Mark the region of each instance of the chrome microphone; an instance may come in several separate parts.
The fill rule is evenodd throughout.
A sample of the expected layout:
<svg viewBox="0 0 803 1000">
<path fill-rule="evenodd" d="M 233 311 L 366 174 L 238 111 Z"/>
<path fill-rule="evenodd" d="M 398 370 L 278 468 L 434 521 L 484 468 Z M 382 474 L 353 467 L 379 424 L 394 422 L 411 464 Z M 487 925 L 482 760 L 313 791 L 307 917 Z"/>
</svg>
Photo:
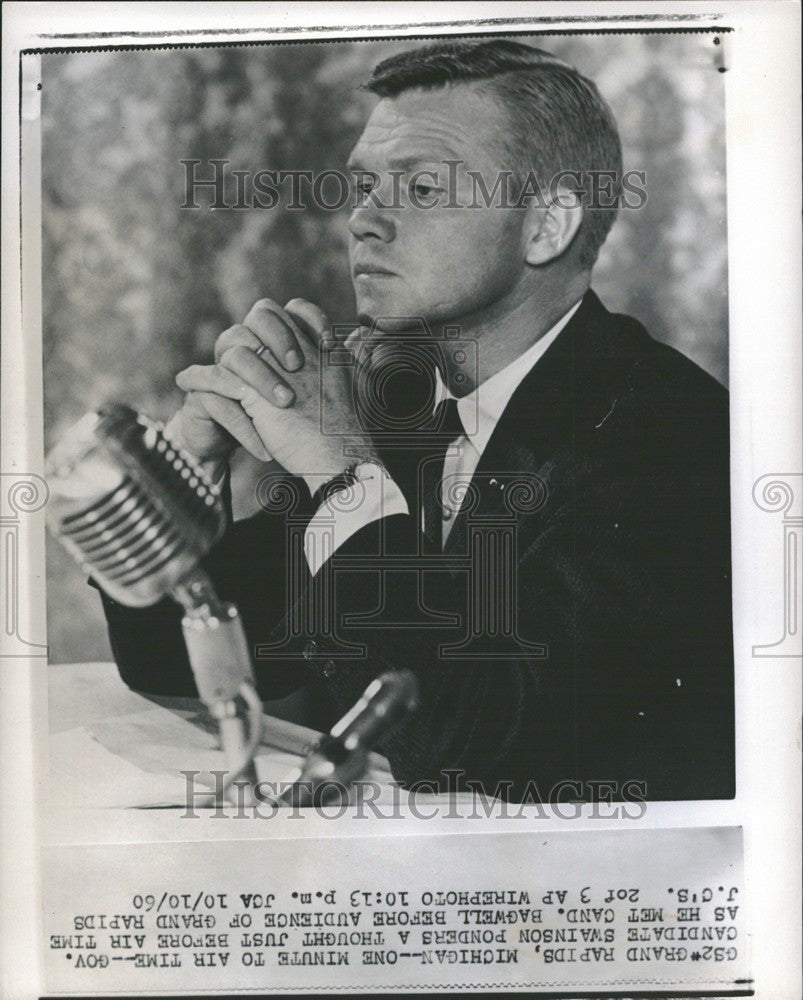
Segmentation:
<svg viewBox="0 0 803 1000">
<path fill-rule="evenodd" d="M 110 404 L 84 416 L 48 454 L 45 471 L 52 497 L 48 510 L 50 527 L 77 561 L 113 599 L 128 606 L 143 607 L 154 604 L 188 576 L 225 530 L 225 515 L 221 499 L 192 458 L 165 438 L 160 425 L 120 404 Z"/>
<path fill-rule="evenodd" d="M 364 774 L 368 767 L 370 750 L 379 739 L 387 735 L 418 707 L 418 683 L 414 673 L 405 669 L 385 673 L 371 682 L 358 702 L 349 711 L 311 751 L 300 768 L 281 783 L 286 788 L 278 803 L 302 806 L 326 804 L 327 795 L 347 787 Z"/>
<path fill-rule="evenodd" d="M 50 530 L 111 598 L 126 606 L 147 607 L 169 594 L 185 608 L 182 626 L 198 693 L 219 724 L 221 742 L 230 770 L 223 791 L 227 792 L 235 778 L 243 777 L 253 786 L 257 780 L 253 760 L 262 732 L 262 706 L 255 687 L 252 663 L 240 615 L 233 604 L 220 601 L 199 562 L 225 531 L 226 516 L 221 496 L 192 457 L 167 439 L 161 425 L 121 404 L 108 404 L 78 421 L 46 457 L 46 474 L 51 497 L 47 512 Z"/>
</svg>

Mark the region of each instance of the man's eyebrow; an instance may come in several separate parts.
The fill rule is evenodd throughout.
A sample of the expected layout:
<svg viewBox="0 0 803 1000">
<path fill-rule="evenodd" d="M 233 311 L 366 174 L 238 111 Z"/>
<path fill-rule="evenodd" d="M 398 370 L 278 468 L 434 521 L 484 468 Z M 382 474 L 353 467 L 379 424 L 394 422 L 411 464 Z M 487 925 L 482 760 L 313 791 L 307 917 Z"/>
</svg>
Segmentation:
<svg viewBox="0 0 803 1000">
<path fill-rule="evenodd" d="M 397 168 L 408 169 L 424 164 L 437 165 L 445 164 L 445 158 L 440 156 L 424 153 L 397 158 L 391 158 L 390 165 Z"/>
<path fill-rule="evenodd" d="M 448 157 L 440 157 L 433 155 L 424 153 L 398 157 L 393 157 L 388 162 L 388 167 L 396 169 L 409 169 L 424 164 L 439 165 L 446 164 Z M 347 164 L 347 169 L 357 172 L 373 173 L 377 172 L 363 166 L 357 160 L 349 160 Z"/>
</svg>

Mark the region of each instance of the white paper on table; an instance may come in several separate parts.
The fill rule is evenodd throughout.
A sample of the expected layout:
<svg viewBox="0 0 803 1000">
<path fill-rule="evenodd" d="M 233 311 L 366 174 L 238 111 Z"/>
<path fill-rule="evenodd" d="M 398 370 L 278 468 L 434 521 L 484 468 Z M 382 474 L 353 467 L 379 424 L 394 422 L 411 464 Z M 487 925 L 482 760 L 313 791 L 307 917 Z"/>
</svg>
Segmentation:
<svg viewBox="0 0 803 1000">
<path fill-rule="evenodd" d="M 193 778 L 195 788 L 205 785 L 211 788 L 215 781 L 208 772 L 226 769 L 225 756 L 215 746 L 215 738 L 174 717 L 162 721 L 163 727 L 144 724 L 160 721 L 146 718 L 155 714 L 149 711 L 124 719 L 116 719 L 112 723 L 94 726 L 96 733 L 80 727 L 51 736 L 51 765 L 50 778 L 55 797 L 64 805 L 74 807 L 115 808 L 185 806 L 187 799 L 187 778 L 181 771 L 198 771 Z M 255 761 L 259 780 L 281 782 L 299 764 L 299 756 L 272 748 L 262 748 Z M 173 721 L 184 739 L 178 742 L 169 737 Z M 194 808 L 203 808 L 203 801 L 194 798 Z"/>
</svg>

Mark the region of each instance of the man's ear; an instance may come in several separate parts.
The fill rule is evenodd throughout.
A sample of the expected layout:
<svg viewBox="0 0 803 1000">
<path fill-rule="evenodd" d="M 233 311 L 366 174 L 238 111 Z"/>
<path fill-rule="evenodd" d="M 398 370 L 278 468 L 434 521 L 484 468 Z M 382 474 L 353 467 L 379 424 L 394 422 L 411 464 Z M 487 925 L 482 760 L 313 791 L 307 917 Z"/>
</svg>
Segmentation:
<svg viewBox="0 0 803 1000">
<path fill-rule="evenodd" d="M 552 199 L 546 206 L 531 204 L 527 209 L 528 217 L 525 223 L 525 258 L 528 264 L 543 265 L 561 256 L 572 243 L 583 220 L 584 210 L 581 197 L 563 186 L 557 188 Z"/>
</svg>

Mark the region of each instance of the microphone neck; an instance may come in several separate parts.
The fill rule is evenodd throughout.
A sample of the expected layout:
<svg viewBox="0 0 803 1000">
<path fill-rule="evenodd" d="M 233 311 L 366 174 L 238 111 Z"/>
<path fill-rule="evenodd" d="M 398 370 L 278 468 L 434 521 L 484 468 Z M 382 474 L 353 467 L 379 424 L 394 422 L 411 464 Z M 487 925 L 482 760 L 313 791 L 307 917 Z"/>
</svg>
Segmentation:
<svg viewBox="0 0 803 1000">
<path fill-rule="evenodd" d="M 186 574 L 179 581 L 170 591 L 171 595 L 183 608 L 188 618 L 200 618 L 219 617 L 224 605 L 217 595 L 210 577 L 200 565 L 196 565 Z"/>
</svg>

